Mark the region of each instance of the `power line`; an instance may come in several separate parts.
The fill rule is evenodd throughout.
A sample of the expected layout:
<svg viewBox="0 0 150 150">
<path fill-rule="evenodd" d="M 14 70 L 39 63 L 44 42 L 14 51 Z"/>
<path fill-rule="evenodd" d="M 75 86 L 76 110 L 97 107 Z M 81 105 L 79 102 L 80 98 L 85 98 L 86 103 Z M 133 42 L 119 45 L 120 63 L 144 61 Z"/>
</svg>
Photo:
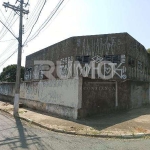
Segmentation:
<svg viewBox="0 0 150 150">
<path fill-rule="evenodd" d="M 2 59 L 0 59 L 1 61 L 4 56 L 4 59 L 3 58 L 4 62 L 3 60 L 0 64 L 7 61 L 8 60 L 10 59 L 8 59 L 10 56 L 8 58 L 8 56 L 13 49 L 14 51 L 14 47 L 16 50 L 17 46 L 16 44 L 15 46 L 16 42 L 14 41 L 12 41 L 3 52 L 3 53 L 0 54 L 0 58 Z M 7 57 L 5 58 L 6 55 Z M 15 54 L 15 53 L 14 52 L 14 54 Z"/>
<path fill-rule="evenodd" d="M 11 58 L 17 51 L 17 48 L 10 56 L 1 63 L 0 62 L 0 66 L 1 66 Z"/>
<path fill-rule="evenodd" d="M 16 39 L 18 39 L 10 29 L 0 20 L 0 21 L 7 29 Z"/>
<path fill-rule="evenodd" d="M 12 48 L 16 47 L 14 48 L 18 47 L 17 46 L 15 41 L 12 41 L 7 47 L 0 55 L 0 58 L 6 56 L 4 55 L 8 55 L 8 52 L 10 52 Z"/>
<path fill-rule="evenodd" d="M 8 39 L 10 40 L 6 40 L 0 41 L 1 42 L 10 42 L 8 41 L 17 40 L 15 39 Z"/>
<path fill-rule="evenodd" d="M 29 34 L 26 39 L 24 43 L 27 41 L 33 30 L 33 29 L 38 21 L 39 18 L 44 7 L 46 3 L 46 0 L 45 0 L 43 5 L 36 20 L 31 29 Z"/>
<path fill-rule="evenodd" d="M 0 20 L 0 21 L 7 29 L 14 37 L 18 40 L 18 39 L 10 29 Z"/>
<path fill-rule="evenodd" d="M 9 22 L 11 23 L 8 25 L 12 27 L 16 21 L 17 21 L 18 17 L 13 21 L 15 22 L 12 22 L 14 18 L 11 18 L 13 19 Z M 8 31 L 5 27 L 5 29 L 3 33 L 0 38 L 0 40 L 5 36 Z M 13 32 L 12 33 L 15 35 Z"/>
<path fill-rule="evenodd" d="M 40 4 L 44 1 L 39 0 L 38 1 L 34 9 L 30 15 L 29 14 L 29 18 L 25 25 L 25 31 L 26 29 L 26 28 L 30 28 L 31 25 L 34 20 L 34 18 L 37 18 L 35 17 L 38 13 L 38 10 L 40 10 L 40 8 L 42 5 Z M 30 16 L 31 16 L 31 17 L 30 18 Z"/>
<path fill-rule="evenodd" d="M 37 16 L 36 18 L 37 14 L 39 14 L 38 10 L 41 10 L 41 8 L 43 5 L 42 4 L 45 0 L 43 1 L 39 0 L 36 5 L 34 9 L 30 15 L 32 17 L 30 17 L 25 25 L 25 32 L 23 33 L 26 33 L 30 28 L 34 22 L 35 19 L 36 21 Z M 42 2 L 42 3 L 41 3 L 41 2 Z"/>
<path fill-rule="evenodd" d="M 62 1 L 60 0 L 56 7 L 54 9 L 44 22 L 38 29 L 38 31 L 37 29 L 38 33 L 36 36 L 35 32 L 34 34 L 29 40 L 28 42 L 26 39 L 27 43 L 32 40 L 37 36 L 40 32 L 49 22 L 56 13 L 64 1 L 65 0 Z M 14 54 L 12 54 L 1 63 L 0 64 L 2 64 L 2 65 L 14 55 L 17 51 L 17 50 L 12 53 Z M 57 17 L 60 12 L 64 7 L 57 13 L 57 14 L 54 19 Z M 42 12 L 42 10 L 44 6 L 43 4 L 41 11 L 40 12 Z M 34 25 L 32 27 L 33 29 L 36 23 L 34 23 Z M 39 16 L 40 16 L 41 13 L 39 13 L 38 17 Z M 9 50 L 9 47 L 6 49 Z M 38 20 L 37 18 L 36 20 Z M 25 42 L 24 43 L 25 45 Z"/>
<path fill-rule="evenodd" d="M 60 0 L 56 7 L 54 9 L 44 22 L 32 36 L 28 41 L 26 40 L 25 39 L 24 45 L 28 43 L 30 41 L 34 39 L 41 31 L 49 22 L 56 13 L 64 1 L 65 0 L 60 1 L 62 0 Z"/>
<path fill-rule="evenodd" d="M 50 24 L 51 26 L 51 24 L 56 18 L 64 8 L 68 3 L 70 0 L 68 0 L 64 5 L 58 12 L 57 10 L 57 14 L 52 18 L 52 20 L 46 28 L 45 27 L 45 31 L 49 26 Z"/>
<path fill-rule="evenodd" d="M 18 18 L 16 18 L 16 19 L 12 24 L 12 21 L 13 20 L 12 15 L 12 10 L 8 18 L 6 20 L 6 18 L 2 12 L 1 10 L 0 10 L 2 14 L 6 21 L 6 24 L 10 25 L 8 26 L 11 27 L 11 25 L 13 25 L 16 21 Z M 13 42 L 9 44 L 7 48 L 3 51 L 4 52 L 0 54 L 0 58 L 1 57 L 7 54 L 8 55 L 6 52 L 9 50 L 10 52 L 11 50 L 10 49 L 13 47 L 11 46 L 16 47 L 16 45 L 13 45 L 16 43 L 13 41 Z M 4 27 L 5 26 L 6 28 L 6 26 L 2 21 L 3 25 L 4 25 L 1 31 L 0 32 L 2 32 L 3 30 L 4 28 L 5 29 L 4 31 L 1 37 L 1 40 L 4 36 L 8 31 L 7 29 L 9 28 L 6 29 Z M 17 49 L 12 53 L 14 54 L 12 54 L 2 62 L 0 64 L 3 65 L 8 59 L 9 61 L 9 58 L 13 56 L 17 51 Z M 14 40 L 16 40 L 14 39 L 9 39 L 11 40 L 0 41 L 0 42 L 4 42 Z M 11 20 L 9 24 L 8 20 Z M 11 19 L 9 18 L 12 18 L 12 20 Z"/>
<path fill-rule="evenodd" d="M 9 24 L 7 25 L 11 28 L 11 26 L 9 26 L 10 25 L 4 14 L 0 8 L 0 11 L 5 19 L 7 24 Z"/>
<path fill-rule="evenodd" d="M 11 23 L 13 19 L 12 11 L 11 11 L 8 17 L 6 22 L 4 23 L 7 24 L 8 19 Z M 0 33 L 4 34 L 2 33 L 9 31 L 3 26 L 0 32 Z"/>
</svg>

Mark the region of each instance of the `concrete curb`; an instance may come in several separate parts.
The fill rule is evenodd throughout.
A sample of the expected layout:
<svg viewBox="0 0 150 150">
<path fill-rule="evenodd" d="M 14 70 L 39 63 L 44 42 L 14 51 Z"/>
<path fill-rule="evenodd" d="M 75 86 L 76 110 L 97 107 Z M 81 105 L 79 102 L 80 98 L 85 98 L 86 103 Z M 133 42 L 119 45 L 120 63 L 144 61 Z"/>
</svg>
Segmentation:
<svg viewBox="0 0 150 150">
<path fill-rule="evenodd" d="M 18 116 L 19 119 L 20 117 L 20 119 L 32 124 L 47 130 L 59 133 L 62 133 L 72 135 L 84 136 L 89 137 L 105 138 L 109 138 L 124 139 L 135 139 L 142 138 L 150 136 L 150 134 L 140 133 L 129 135 L 124 135 L 126 134 L 122 135 L 107 135 L 109 134 L 105 135 L 101 135 L 87 134 L 82 134 L 70 131 L 68 131 L 56 129 L 49 127 L 45 126 L 30 119 Z M 0 109 L 2 111 L 12 116 L 13 116 L 12 114 L 4 110 Z"/>
</svg>

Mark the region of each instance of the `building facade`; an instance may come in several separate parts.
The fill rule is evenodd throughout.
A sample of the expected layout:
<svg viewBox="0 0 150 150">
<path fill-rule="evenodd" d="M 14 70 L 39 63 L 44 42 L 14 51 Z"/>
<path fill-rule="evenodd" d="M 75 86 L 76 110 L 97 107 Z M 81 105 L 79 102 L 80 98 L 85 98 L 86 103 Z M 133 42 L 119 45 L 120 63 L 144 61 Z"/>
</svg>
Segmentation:
<svg viewBox="0 0 150 150">
<path fill-rule="evenodd" d="M 21 86 L 21 101 L 29 107 L 33 108 L 76 119 L 90 115 L 114 111 L 115 110 L 124 110 L 139 107 L 143 104 L 150 103 L 150 88 L 149 84 L 150 78 L 150 56 L 147 52 L 144 46 L 127 33 L 118 33 L 114 34 L 96 35 L 72 37 L 36 52 L 26 57 L 26 61 L 25 82 Z M 59 68 L 64 76 L 70 74 L 69 78 L 64 80 L 59 78 L 57 71 L 57 61 L 61 61 Z M 71 67 L 74 67 L 75 62 L 79 62 L 78 70 L 80 70 L 77 79 L 77 70 L 72 69 L 71 74 L 68 70 L 70 61 L 72 63 Z M 54 68 L 50 75 L 48 74 L 47 67 L 51 68 L 53 66 L 46 66 L 45 64 L 47 60 L 53 62 Z M 88 73 L 85 77 L 81 74 L 81 70 L 86 72 L 89 67 Z M 93 76 L 91 61 L 95 68 L 93 69 L 96 73 L 94 79 Z M 6 93 L 12 93 L 7 91 L 0 90 L 1 94 Z M 100 63 L 101 67 L 99 71 L 96 69 Z M 3 86 L 8 87 L 5 85 L 0 85 L 0 87 Z M 37 62 L 43 62 L 43 64 L 39 63 Z M 113 69 L 113 75 L 111 74 Z"/>
<path fill-rule="evenodd" d="M 26 68 L 25 79 L 28 80 L 44 79 L 44 75 L 42 78 L 40 75 L 40 69 L 38 69 L 37 65 L 34 65 L 34 61 L 37 60 L 48 60 L 54 62 L 54 63 L 56 67 L 56 61 L 61 61 L 61 65 L 64 69 L 64 71 L 66 67 L 67 69 L 68 61 L 79 61 L 82 66 L 89 63 L 91 61 L 95 60 L 95 62 L 102 60 L 109 61 L 117 64 L 116 67 L 117 68 L 116 73 L 113 78 L 116 79 L 128 79 L 140 81 L 149 81 L 150 69 L 150 57 L 143 45 L 141 44 L 132 37 L 127 33 L 119 33 L 115 34 L 95 35 L 90 36 L 86 36 L 72 37 L 46 48 L 41 50 L 26 57 Z M 57 78 L 56 70 L 54 70 L 53 75 Z M 109 69 L 107 68 L 107 72 L 109 72 Z"/>
</svg>

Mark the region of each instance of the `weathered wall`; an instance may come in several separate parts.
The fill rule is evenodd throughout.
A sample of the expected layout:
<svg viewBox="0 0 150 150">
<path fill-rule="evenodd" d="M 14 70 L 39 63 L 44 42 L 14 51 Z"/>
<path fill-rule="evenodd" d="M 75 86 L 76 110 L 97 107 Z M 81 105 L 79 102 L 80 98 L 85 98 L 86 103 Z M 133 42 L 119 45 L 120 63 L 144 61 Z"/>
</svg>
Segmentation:
<svg viewBox="0 0 150 150">
<path fill-rule="evenodd" d="M 56 114 L 63 115 L 61 116 L 71 117 L 75 119 L 77 118 L 77 112 L 80 107 L 81 109 L 82 87 L 82 79 L 70 79 L 66 80 L 49 80 L 37 82 L 25 82 L 21 83 L 20 94 L 21 102 L 27 106 L 31 107 L 31 108 L 43 110 Z M 0 84 L 0 93 L 3 95 L 13 96 L 14 94 L 14 84 L 8 84 L 10 83 L 5 84 L 1 83 L 3 84 Z"/>
<path fill-rule="evenodd" d="M 38 82 L 25 82 L 21 84 L 20 95 L 20 102 L 27 106 L 31 108 L 40 110 L 48 112 L 62 116 L 68 117 L 76 119 L 80 117 L 84 117 L 90 115 L 104 113 L 113 111 L 117 109 L 122 110 L 126 109 L 139 107 L 143 104 L 150 103 L 150 85 L 148 82 L 138 81 L 140 82 L 130 80 L 122 81 L 109 81 L 97 79 L 83 78 L 78 79 L 58 80 L 45 80 Z M 0 99 L 9 100 L 13 101 L 14 89 L 14 83 L 0 83 Z"/>
<path fill-rule="evenodd" d="M 67 67 L 67 63 L 69 60 L 74 61 L 79 60 L 79 59 L 87 56 L 89 57 L 89 61 L 94 60 L 106 59 L 114 63 L 115 62 L 119 66 L 117 70 L 117 74 L 115 75 L 113 79 L 127 79 L 125 78 L 141 81 L 150 81 L 150 59 L 146 50 L 142 44 L 141 44 L 131 36 L 127 33 L 116 33 L 114 34 L 110 34 L 82 36 L 72 37 L 63 41 L 62 41 L 30 55 L 26 57 L 26 67 L 29 71 L 26 71 L 25 79 L 28 80 L 33 79 L 39 79 L 34 77 L 34 73 L 35 74 L 40 77 L 39 72 L 40 72 L 37 68 L 37 72 L 33 69 L 35 69 L 34 62 L 36 60 L 48 60 L 53 61 L 56 66 L 56 61 L 60 61 L 62 62 L 62 66 L 61 66 L 65 71 Z M 55 69 L 52 76 L 57 77 Z M 83 65 L 88 62 L 82 62 L 84 64 Z"/>
<path fill-rule="evenodd" d="M 39 110 L 43 112 L 48 112 L 48 113 L 64 117 L 70 118 L 77 119 L 78 115 L 78 113 L 77 108 L 72 107 L 68 107 L 60 105 L 58 105 L 47 103 L 43 103 L 39 101 L 32 100 L 26 99 L 22 99 L 21 97 L 20 102 L 22 103 L 26 106 L 30 108 L 35 110 Z"/>
<path fill-rule="evenodd" d="M 13 83 L 1 83 L 0 86 L 0 93 L 4 95 L 7 95 L 14 96 L 15 90 L 15 84 Z"/>
<path fill-rule="evenodd" d="M 91 61 L 95 61 L 95 67 L 99 63 L 101 59 L 104 61 L 109 61 L 117 64 L 116 67 L 116 68 L 118 67 L 119 68 L 115 71 L 118 72 L 114 75 L 113 79 L 126 79 L 126 69 L 127 65 L 126 52 L 126 37 L 127 33 L 116 33 L 114 34 L 106 34 L 98 35 L 84 36 L 74 37 L 74 47 L 73 51 L 75 52 L 75 56 L 89 56 L 89 60 Z M 110 67 L 108 67 L 106 71 L 105 69 L 105 74 L 109 74 L 110 72 Z M 102 73 L 103 74 L 104 74 L 103 70 Z M 75 60 L 77 60 L 76 57 Z M 84 61 L 83 64 L 85 64 Z"/>
<path fill-rule="evenodd" d="M 62 63 L 62 68 L 66 68 L 67 67 L 67 63 L 69 60 L 74 61 L 78 61 L 77 57 L 83 56 L 89 56 L 89 61 L 97 59 L 97 56 L 103 58 L 107 55 L 112 55 L 116 56 L 112 59 L 119 57 L 118 63 L 122 63 L 120 67 L 120 69 L 122 69 L 126 67 L 126 39 L 126 33 L 117 33 L 115 34 L 108 34 L 100 35 L 84 36 L 72 37 L 70 38 L 55 44 L 37 52 L 30 55 L 26 57 L 26 68 L 27 70 L 25 75 L 25 79 L 28 80 L 35 79 L 34 76 L 35 69 L 34 68 L 34 61 L 37 60 L 48 60 L 53 61 L 56 66 L 56 61 L 61 61 Z M 115 76 L 120 79 L 122 77 L 119 70 L 118 76 Z M 53 73 L 53 76 L 57 77 L 56 73 L 56 69 Z M 37 69 L 38 71 L 36 72 L 37 76 L 41 76 L 39 74 L 40 71 Z M 109 60 L 110 61 L 113 59 Z"/>
<path fill-rule="evenodd" d="M 100 113 L 109 112 L 115 109 L 116 91 L 116 87 L 115 82 L 111 82 L 99 80 L 94 80 L 87 78 L 83 78 L 82 101 L 82 107 L 79 111 L 79 116 L 81 117 L 96 114 Z"/>
<path fill-rule="evenodd" d="M 147 82 L 127 81 L 129 80 L 123 81 L 106 81 L 98 79 L 94 80 L 87 78 L 83 78 L 82 103 L 82 107 L 79 111 L 79 116 L 81 117 L 89 115 L 105 113 L 110 112 L 116 110 L 125 110 L 142 106 L 142 104 L 149 103 L 150 103 L 149 94 L 149 83 Z"/>
<path fill-rule="evenodd" d="M 37 82 L 25 82 L 21 84 L 20 93 L 20 97 L 26 99 L 35 100 L 39 101 L 43 103 L 48 103 L 65 106 L 78 108 L 82 106 L 79 106 L 77 98 L 79 98 L 78 97 L 79 79 L 69 79 L 67 80 L 45 80 Z"/>
<path fill-rule="evenodd" d="M 70 57 L 73 56 L 73 46 L 72 42 L 73 40 L 74 39 L 70 38 L 67 39 L 53 45 L 36 52 L 26 57 L 26 64 L 25 66 L 27 70 L 28 68 L 29 69 L 28 71 L 26 70 L 25 73 L 25 80 L 29 80 L 34 79 L 32 80 L 36 79 L 33 74 L 34 74 L 35 69 L 34 68 L 34 60 L 49 60 L 54 62 L 55 64 L 58 59 L 59 61 L 63 58 L 67 58 L 67 61 L 74 58 Z M 56 71 L 54 71 L 53 74 L 56 78 L 57 74 L 56 76 Z"/>
<path fill-rule="evenodd" d="M 130 104 L 130 87 L 128 83 L 129 82 L 111 81 L 106 81 L 98 79 L 94 80 L 88 78 L 84 78 L 83 81 L 83 88 L 82 93 L 83 91 L 82 97 L 83 95 L 82 103 L 82 107 L 79 111 L 79 115 L 82 116 L 80 117 L 94 114 L 107 113 L 113 111 L 117 109 L 123 110 L 124 109 L 128 109 Z"/>
<path fill-rule="evenodd" d="M 131 108 L 131 104 L 132 106 L 131 101 L 131 89 L 130 91 L 131 88 L 130 81 L 126 80 L 127 81 L 121 81 L 117 82 L 118 95 L 117 93 L 118 97 L 118 109 L 123 110 L 125 110 Z"/>
<path fill-rule="evenodd" d="M 125 54 L 126 52 L 126 46 L 125 48 L 126 42 L 126 33 L 116 33 L 112 34 L 107 34 L 95 35 L 83 36 L 73 37 L 74 43 L 74 52 L 75 56 L 89 56 L 93 57 L 97 55 L 101 56 L 102 58 L 105 55 Z"/>
<path fill-rule="evenodd" d="M 131 81 L 131 104 L 132 108 L 134 108 L 142 106 L 142 104 L 145 104 L 150 103 L 149 98 L 149 83 L 143 82 L 139 82 L 141 81 L 137 82 Z"/>
<path fill-rule="evenodd" d="M 141 81 L 150 81 L 150 59 L 149 55 L 146 50 L 145 47 L 136 40 L 131 36 L 128 33 L 126 37 L 127 45 L 126 43 L 127 53 L 127 60 L 128 58 L 127 65 L 127 75 L 129 79 Z"/>
</svg>

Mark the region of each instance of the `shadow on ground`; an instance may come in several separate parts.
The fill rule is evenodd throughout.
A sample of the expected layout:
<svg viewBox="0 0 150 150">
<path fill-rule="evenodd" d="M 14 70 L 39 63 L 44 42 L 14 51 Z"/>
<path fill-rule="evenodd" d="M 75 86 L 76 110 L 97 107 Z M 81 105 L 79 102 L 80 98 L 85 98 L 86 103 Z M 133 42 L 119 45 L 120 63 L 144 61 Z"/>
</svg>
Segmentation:
<svg viewBox="0 0 150 150">
<path fill-rule="evenodd" d="M 150 106 L 146 105 L 148 106 L 143 106 L 140 108 L 138 108 L 126 111 L 113 113 L 104 115 L 100 115 L 92 116 L 82 119 L 75 121 L 77 122 L 81 124 L 82 124 L 95 128 L 95 129 L 100 131 L 113 126 L 120 129 L 129 129 L 131 126 L 136 128 L 138 126 L 142 128 L 142 127 L 150 130 Z"/>
<path fill-rule="evenodd" d="M 6 115 L 5 113 L 1 112 L 0 119 L 1 119 L 0 128 L 0 149 L 9 149 L 13 150 L 20 149 L 40 149 L 42 150 L 47 149 L 44 145 L 42 140 L 41 142 L 41 137 L 37 136 L 32 130 L 28 129 L 24 126 L 23 125 L 21 121 L 18 117 L 11 117 Z"/>
<path fill-rule="evenodd" d="M 36 122 L 40 123 L 41 125 L 49 127 L 53 129 L 59 129 L 67 131 L 71 131 L 83 133 L 87 133 L 87 128 L 93 131 L 88 132 L 89 133 L 93 132 L 95 130 L 99 132 L 105 132 L 118 131 L 118 134 L 127 132 L 132 134 L 133 133 L 150 133 L 150 105 L 145 105 L 140 108 L 128 110 L 129 111 L 119 111 L 108 114 L 103 115 L 101 114 L 93 116 L 88 117 L 83 119 L 74 120 L 67 118 L 60 117 L 49 113 L 45 113 L 41 111 L 39 111 L 24 107 L 23 114 L 22 115 L 20 111 L 20 116 L 26 118 L 28 118 L 35 121 Z M 23 132 L 21 128 L 20 127 L 20 132 Z M 19 123 L 16 119 L 16 123 L 18 123 L 19 125 Z M 22 141 L 24 140 L 22 136 Z M 84 131 L 84 132 L 81 131 L 85 130 Z"/>
<path fill-rule="evenodd" d="M 75 123 L 75 128 L 77 124 L 80 125 L 84 125 L 95 129 L 96 130 L 101 131 L 106 129 L 115 130 L 127 130 L 135 128 L 135 132 L 137 129 L 137 132 L 145 132 L 148 130 L 150 130 L 150 105 L 146 105 L 139 108 L 133 109 L 126 111 L 120 111 L 114 112 L 110 114 L 102 114 L 88 117 L 81 119 L 75 120 L 67 118 L 61 117 L 60 117 L 56 115 L 45 113 L 30 109 L 31 108 L 25 108 L 27 109 L 34 112 L 46 115 L 52 116 L 56 118 L 61 119 L 68 121 L 68 120 Z M 77 128 L 79 127 L 78 125 Z"/>
</svg>

